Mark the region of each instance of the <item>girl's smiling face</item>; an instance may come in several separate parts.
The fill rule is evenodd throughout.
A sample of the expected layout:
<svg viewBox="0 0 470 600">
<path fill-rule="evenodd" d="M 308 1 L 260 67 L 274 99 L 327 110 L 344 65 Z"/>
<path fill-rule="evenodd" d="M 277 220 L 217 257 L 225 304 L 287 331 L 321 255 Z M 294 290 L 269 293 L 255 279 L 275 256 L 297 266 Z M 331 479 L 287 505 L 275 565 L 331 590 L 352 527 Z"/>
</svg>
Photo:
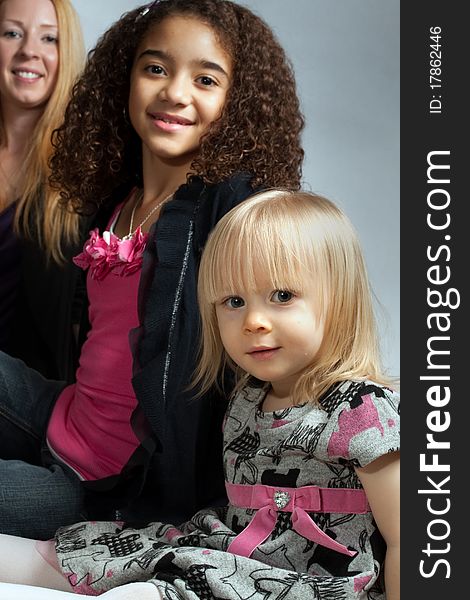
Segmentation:
<svg viewBox="0 0 470 600">
<path fill-rule="evenodd" d="M 197 154 L 201 138 L 208 130 L 210 126 L 222 113 L 231 81 L 232 59 L 223 47 L 213 29 L 196 18 L 184 16 L 170 16 L 150 29 L 138 47 L 131 75 L 129 106 L 130 121 L 143 143 L 143 152 L 169 164 L 189 165 Z"/>
<path fill-rule="evenodd" d="M 3 106 L 9 105 L 29 109 L 43 106 L 49 99 L 54 89 L 57 77 L 59 63 L 58 48 L 58 28 L 57 17 L 53 3 L 49 0 L 4 0 L 0 5 L 0 97 Z"/>
</svg>

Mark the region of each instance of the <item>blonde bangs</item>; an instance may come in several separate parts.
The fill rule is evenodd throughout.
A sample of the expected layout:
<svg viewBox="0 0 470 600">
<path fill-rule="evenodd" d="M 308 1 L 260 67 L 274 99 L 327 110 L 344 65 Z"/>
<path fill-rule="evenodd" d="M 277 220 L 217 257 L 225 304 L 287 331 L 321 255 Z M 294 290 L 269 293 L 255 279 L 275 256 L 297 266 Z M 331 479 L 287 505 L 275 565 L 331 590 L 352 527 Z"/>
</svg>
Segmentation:
<svg viewBox="0 0 470 600">
<path fill-rule="evenodd" d="M 319 289 L 323 288 L 321 275 L 323 270 L 318 262 L 323 263 L 321 245 L 316 242 L 322 236 L 314 234 L 319 224 L 306 212 L 302 214 L 302 204 L 298 202 L 299 194 L 287 191 L 269 191 L 258 194 L 243 202 L 235 211 L 228 214 L 220 221 L 215 232 L 211 235 L 206 246 L 205 256 L 210 256 L 201 267 L 205 301 L 213 303 L 225 296 L 258 289 L 261 281 L 275 289 L 285 289 L 299 293 L 303 291 L 306 284 L 313 279 L 317 281 Z M 292 213 L 298 216 L 293 219 Z"/>
</svg>

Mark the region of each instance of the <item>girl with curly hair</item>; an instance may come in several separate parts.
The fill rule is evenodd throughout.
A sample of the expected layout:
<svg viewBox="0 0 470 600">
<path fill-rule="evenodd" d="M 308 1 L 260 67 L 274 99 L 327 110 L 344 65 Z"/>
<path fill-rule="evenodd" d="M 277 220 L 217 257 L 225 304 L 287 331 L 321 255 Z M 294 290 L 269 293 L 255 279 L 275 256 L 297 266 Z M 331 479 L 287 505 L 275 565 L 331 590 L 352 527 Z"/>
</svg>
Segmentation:
<svg viewBox="0 0 470 600">
<path fill-rule="evenodd" d="M 381 367 L 378 336 L 364 258 L 353 225 L 336 205 L 324 197 L 300 191 L 270 190 L 253 195 L 223 216 L 210 234 L 200 262 L 198 293 L 202 327 L 202 349 L 194 380 L 201 382 L 200 393 L 212 388 L 225 368 L 232 368 L 237 380 L 223 423 L 223 456 L 226 488 L 229 500 L 227 507 L 204 508 L 186 522 L 175 526 L 158 522 L 139 527 L 120 522 L 84 522 L 59 529 L 54 540 L 42 542 L 21 541 L 30 560 L 21 567 L 29 581 L 91 596 L 104 593 L 104 598 L 170 598 L 192 600 L 209 598 L 240 599 L 386 600 L 399 600 L 399 493 L 400 435 L 399 396 Z"/>
<path fill-rule="evenodd" d="M 0 0 L 0 349 L 20 358 L 49 378 L 72 379 L 74 370 L 70 368 L 75 347 L 71 323 L 72 307 L 68 299 L 76 283 L 77 274 L 70 260 L 84 240 L 79 241 L 82 220 L 79 214 L 64 209 L 59 202 L 59 192 L 47 182 L 50 171 L 48 161 L 53 151 L 51 132 L 61 124 L 72 87 L 84 65 L 85 53 L 79 18 L 69 0 Z"/>
<path fill-rule="evenodd" d="M 0 479 L 7 502 L 0 503 L 0 533 L 49 539 L 58 527 L 84 519 L 123 519 L 132 522 L 155 520 L 181 521 L 202 507 L 225 502 L 221 455 L 221 424 L 225 407 L 222 393 L 214 386 L 201 395 L 189 386 L 195 365 L 199 331 L 196 285 L 200 256 L 210 230 L 225 213 L 258 189 L 274 186 L 299 187 L 303 154 L 299 139 L 303 125 L 292 67 L 269 27 L 249 10 L 229 0 L 162 0 L 124 14 L 99 40 L 74 90 L 61 127 L 55 132 L 52 183 L 61 190 L 64 205 L 95 219 L 84 249 L 74 260 L 85 274 L 89 305 L 84 313 L 80 338 L 84 340 L 74 385 L 46 380 L 11 357 L 0 353 Z M 224 386 L 232 386 L 227 372 Z"/>
</svg>

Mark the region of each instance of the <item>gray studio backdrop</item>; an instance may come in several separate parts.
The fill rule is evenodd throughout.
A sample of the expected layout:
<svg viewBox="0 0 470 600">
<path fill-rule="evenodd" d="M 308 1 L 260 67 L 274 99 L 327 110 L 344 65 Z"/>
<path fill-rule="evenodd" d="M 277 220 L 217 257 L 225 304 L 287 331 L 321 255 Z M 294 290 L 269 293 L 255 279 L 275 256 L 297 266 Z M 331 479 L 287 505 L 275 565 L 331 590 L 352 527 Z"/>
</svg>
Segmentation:
<svg viewBox="0 0 470 600">
<path fill-rule="evenodd" d="M 325 195 L 339 204 L 351 218 L 360 234 L 377 303 L 384 364 L 391 375 L 399 375 L 399 0 L 239 0 L 270 24 L 285 48 L 295 68 L 303 110 L 307 123 L 303 137 L 306 156 L 303 179 L 305 188 Z M 143 3 L 133 0 L 73 0 L 82 22 L 88 50 L 94 45 L 99 35 L 124 13 Z"/>
</svg>

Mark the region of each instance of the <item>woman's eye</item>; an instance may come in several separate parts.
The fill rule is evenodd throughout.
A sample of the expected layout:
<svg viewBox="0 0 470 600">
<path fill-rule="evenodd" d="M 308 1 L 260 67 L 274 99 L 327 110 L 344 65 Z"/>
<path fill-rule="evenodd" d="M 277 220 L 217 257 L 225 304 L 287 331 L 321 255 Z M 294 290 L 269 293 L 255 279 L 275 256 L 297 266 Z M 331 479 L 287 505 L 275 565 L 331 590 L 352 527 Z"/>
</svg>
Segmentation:
<svg viewBox="0 0 470 600">
<path fill-rule="evenodd" d="M 13 31 L 9 30 L 2 33 L 3 37 L 14 39 L 20 37 L 20 33 L 16 31 Z"/>
<path fill-rule="evenodd" d="M 50 35 L 48 35 L 44 37 L 43 40 L 47 42 L 53 44 L 58 42 L 58 38 L 56 36 Z"/>
<path fill-rule="evenodd" d="M 235 309 L 243 307 L 245 304 L 244 300 L 240 297 L 230 297 L 225 300 L 224 303 L 227 307 Z"/>
<path fill-rule="evenodd" d="M 204 86 L 211 86 L 216 85 L 216 81 L 211 77 L 207 76 L 202 76 L 197 79 L 198 83 L 199 82 Z"/>
<path fill-rule="evenodd" d="M 282 290 L 277 290 L 272 294 L 271 299 L 273 302 L 282 303 L 286 303 L 290 301 L 294 296 L 293 292 Z"/>
</svg>

